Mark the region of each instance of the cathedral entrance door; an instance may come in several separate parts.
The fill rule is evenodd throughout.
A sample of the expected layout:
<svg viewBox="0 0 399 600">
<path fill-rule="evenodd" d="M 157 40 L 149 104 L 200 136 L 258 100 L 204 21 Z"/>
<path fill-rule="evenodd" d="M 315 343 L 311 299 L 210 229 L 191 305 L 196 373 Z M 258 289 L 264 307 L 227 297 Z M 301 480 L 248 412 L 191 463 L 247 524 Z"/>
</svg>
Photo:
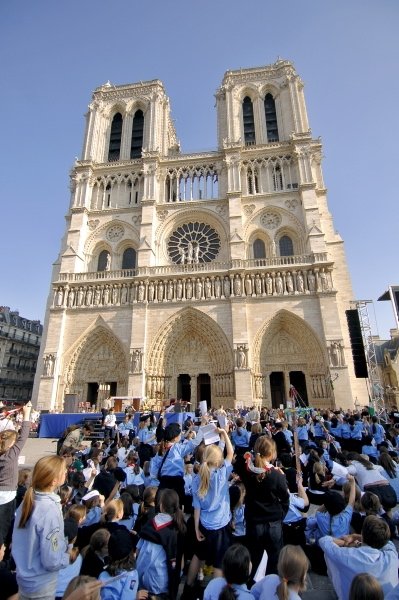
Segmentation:
<svg viewBox="0 0 399 600">
<path fill-rule="evenodd" d="M 97 382 L 89 382 L 88 384 L 87 397 L 87 402 L 89 402 L 92 406 L 97 404 L 99 385 Z"/>
<path fill-rule="evenodd" d="M 305 375 L 302 371 L 290 371 L 289 376 L 290 384 L 293 385 L 298 395 L 295 399 L 297 407 L 304 406 L 308 406 L 308 400 Z"/>
<path fill-rule="evenodd" d="M 207 401 L 208 408 L 212 407 L 211 406 L 211 382 L 209 374 L 203 373 L 198 375 L 197 382 L 197 406 L 200 401 Z"/>
<path fill-rule="evenodd" d="M 277 372 L 272 372 L 270 375 L 270 386 L 271 392 L 272 408 L 278 408 L 282 405 L 285 405 L 285 398 L 286 398 L 284 382 L 284 373 L 279 371 Z"/>
<path fill-rule="evenodd" d="M 191 379 L 190 375 L 186 374 L 180 374 L 177 379 L 177 398 L 182 400 L 186 402 L 190 402 L 191 398 Z"/>
</svg>

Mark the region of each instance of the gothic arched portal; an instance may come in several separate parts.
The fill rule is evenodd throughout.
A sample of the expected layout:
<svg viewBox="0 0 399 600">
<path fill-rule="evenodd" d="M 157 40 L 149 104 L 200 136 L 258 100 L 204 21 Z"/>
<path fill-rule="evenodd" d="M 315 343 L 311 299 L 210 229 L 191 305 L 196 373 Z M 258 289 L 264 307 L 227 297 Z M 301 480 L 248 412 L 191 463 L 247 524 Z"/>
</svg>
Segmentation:
<svg viewBox="0 0 399 600">
<path fill-rule="evenodd" d="M 83 337 L 72 351 L 72 355 L 64 370 L 65 393 L 76 394 L 83 401 L 90 401 L 94 404 L 97 400 L 97 393 L 120 395 L 127 395 L 127 386 L 128 364 L 126 354 L 120 341 L 106 326 L 98 325 Z"/>
<path fill-rule="evenodd" d="M 329 374 L 328 361 L 325 351 L 317 335 L 309 325 L 301 318 L 286 310 L 281 310 L 269 320 L 265 322 L 255 337 L 253 351 L 253 367 L 254 387 L 256 399 L 263 403 L 277 407 L 281 404 L 285 404 L 289 397 L 290 386 L 293 385 L 299 394 L 296 405 L 330 406 L 334 403 Z"/>
<path fill-rule="evenodd" d="M 231 402 L 234 397 L 234 367 L 233 352 L 225 334 L 219 325 L 211 318 L 200 311 L 192 308 L 188 308 L 180 311 L 172 317 L 164 324 L 156 335 L 148 353 L 146 376 L 146 397 L 151 400 L 161 400 L 176 396 L 181 387 L 183 378 L 185 386 L 190 385 L 190 392 L 185 388 L 185 393 L 190 395 L 191 409 L 195 408 L 199 400 L 206 400 L 214 406 Z"/>
</svg>

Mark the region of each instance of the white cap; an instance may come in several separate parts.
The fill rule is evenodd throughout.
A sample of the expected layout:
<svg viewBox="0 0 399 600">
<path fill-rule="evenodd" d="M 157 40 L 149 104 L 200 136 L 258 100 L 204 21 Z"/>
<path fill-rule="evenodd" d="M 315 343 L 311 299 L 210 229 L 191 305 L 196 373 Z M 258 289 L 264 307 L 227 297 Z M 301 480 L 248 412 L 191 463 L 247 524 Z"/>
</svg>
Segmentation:
<svg viewBox="0 0 399 600">
<path fill-rule="evenodd" d="M 93 490 L 89 492 L 84 496 L 82 497 L 82 501 L 86 501 L 97 496 L 100 496 L 100 494 L 98 490 Z"/>
</svg>

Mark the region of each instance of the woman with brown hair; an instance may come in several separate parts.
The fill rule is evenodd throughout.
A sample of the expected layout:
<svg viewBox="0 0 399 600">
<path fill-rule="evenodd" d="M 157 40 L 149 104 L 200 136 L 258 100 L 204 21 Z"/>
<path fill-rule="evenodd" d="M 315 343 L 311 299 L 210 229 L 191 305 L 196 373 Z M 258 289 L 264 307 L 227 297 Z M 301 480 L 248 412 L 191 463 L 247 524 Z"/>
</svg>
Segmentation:
<svg viewBox="0 0 399 600">
<path fill-rule="evenodd" d="M 262 436 L 256 442 L 254 448 L 254 461 L 252 462 L 250 455 L 246 455 L 246 470 L 243 474 L 243 482 L 246 488 L 245 515 L 252 565 L 252 574 L 254 574 L 261 560 L 264 550 L 266 550 L 268 557 L 267 573 L 276 573 L 278 556 L 283 544 L 282 522 L 288 510 L 289 504 L 289 492 L 285 475 L 277 468 L 273 464 L 276 459 L 276 447 L 275 442 L 266 436 Z"/>
<path fill-rule="evenodd" d="M 16 513 L 12 542 L 12 553 L 17 566 L 16 570 L 20 600 L 30 599 L 53 600 L 55 595 L 58 571 L 69 564 L 71 558 L 75 556 L 75 550 L 68 550 L 64 535 L 64 527 L 59 496 L 54 492 L 65 482 L 66 470 L 65 461 L 59 456 L 49 456 L 40 459 L 35 465 L 32 475 L 32 484 L 25 494 L 24 499 Z"/>
</svg>

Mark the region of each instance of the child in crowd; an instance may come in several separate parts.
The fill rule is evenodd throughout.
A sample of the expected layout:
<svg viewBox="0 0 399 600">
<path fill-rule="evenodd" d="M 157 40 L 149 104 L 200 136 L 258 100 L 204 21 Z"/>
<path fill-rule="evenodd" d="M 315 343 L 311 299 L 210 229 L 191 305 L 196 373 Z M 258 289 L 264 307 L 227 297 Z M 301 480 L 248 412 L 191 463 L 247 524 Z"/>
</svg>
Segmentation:
<svg viewBox="0 0 399 600">
<path fill-rule="evenodd" d="M 30 427 L 30 420 L 32 405 L 30 401 L 22 408 L 23 416 L 23 422 L 19 433 L 14 429 L 5 429 L 0 431 L 0 538 L 8 545 L 10 538 L 12 521 L 14 517 L 16 502 L 18 478 L 18 460 L 21 451 L 29 435 Z M 11 425 L 6 425 L 6 427 L 11 427 Z"/>
<path fill-rule="evenodd" d="M 278 558 L 277 573 L 268 575 L 262 579 L 251 588 L 251 592 L 256 600 L 267 600 L 276 596 L 278 600 L 301 600 L 298 594 L 306 589 L 306 579 L 309 566 L 308 560 L 304 552 L 300 546 L 287 545 L 282 548 Z"/>
<path fill-rule="evenodd" d="M 101 528 L 94 532 L 90 539 L 90 544 L 82 551 L 83 559 L 80 574 L 97 578 L 104 569 L 107 563 L 108 551 L 108 541 L 111 533 L 105 528 Z"/>
<path fill-rule="evenodd" d="M 238 544 L 246 545 L 246 535 L 245 512 L 245 503 L 244 505 L 246 491 L 243 483 L 237 482 L 229 487 L 231 519 L 230 525 L 234 543 Z"/>
<path fill-rule="evenodd" d="M 349 600 L 384 600 L 384 594 L 381 585 L 375 577 L 366 573 L 357 574 L 352 581 L 349 593 Z"/>
<path fill-rule="evenodd" d="M 302 483 L 302 474 L 297 474 L 296 479 L 297 493 L 292 493 L 290 490 L 289 499 L 289 509 L 283 521 L 283 536 L 284 544 L 299 545 L 304 548 L 306 541 L 305 535 L 306 519 L 302 513 L 308 510 L 309 506 L 309 500 Z"/>
<path fill-rule="evenodd" d="M 59 456 L 49 456 L 40 459 L 35 465 L 32 475 L 32 484 L 26 493 L 23 501 L 16 513 L 13 535 L 12 552 L 16 565 L 17 579 L 21 595 L 29 598 L 33 596 L 45 600 L 54 600 L 56 588 L 58 571 L 67 566 L 74 555 L 67 547 L 64 535 L 64 528 L 59 496 L 55 492 L 64 482 L 66 474 L 65 461 Z"/>
<path fill-rule="evenodd" d="M 185 514 L 192 514 L 192 501 L 193 495 L 192 491 L 193 473 L 193 463 L 187 462 L 184 466 L 184 494 L 185 492 L 184 501 L 184 510 Z"/>
<path fill-rule="evenodd" d="M 230 517 L 229 478 L 232 471 L 233 448 L 225 429 L 218 429 L 219 434 L 225 443 L 226 456 L 224 460 L 222 449 L 215 445 L 206 446 L 198 473 L 193 480 L 193 500 L 195 532 L 197 541 L 195 552 L 189 570 L 188 585 L 192 585 L 193 574 L 198 572 L 201 561 L 206 558 L 209 565 L 214 568 L 215 576 L 220 576 L 223 556 L 230 544 L 230 532 L 229 527 Z"/>
<path fill-rule="evenodd" d="M 138 573 L 136 569 L 136 562 L 134 556 L 134 548 L 131 534 L 124 527 L 111 533 L 108 543 L 108 548 L 109 562 L 105 570 L 100 574 L 99 580 L 104 583 L 100 593 L 102 600 L 135 600 L 138 589 Z M 120 579 L 115 577 L 121 575 Z"/>
<path fill-rule="evenodd" d="M 73 518 L 66 518 L 64 521 L 64 535 L 68 542 L 68 547 L 71 552 L 71 559 L 70 564 L 58 571 L 57 583 L 55 596 L 57 600 L 61 600 L 63 596 L 68 584 L 72 578 L 79 575 L 83 560 L 77 548 L 73 549 L 73 546 L 76 540 L 78 531 L 78 524 Z"/>
<path fill-rule="evenodd" d="M 26 492 L 30 484 L 32 471 L 31 469 L 23 468 L 19 470 L 18 477 L 18 483 L 16 497 L 16 508 L 18 508 L 21 503 Z"/>
<path fill-rule="evenodd" d="M 179 497 L 175 490 L 165 489 L 159 491 L 157 499 L 157 513 L 155 517 L 141 528 L 140 537 L 137 547 L 137 569 L 139 574 L 140 588 L 145 588 L 151 595 L 167 595 L 175 599 L 180 581 L 180 573 L 183 551 L 183 537 L 186 532 L 183 513 L 179 506 Z"/>
<path fill-rule="evenodd" d="M 85 520 L 82 526 L 86 527 L 100 522 L 104 505 L 104 497 L 96 490 L 92 490 L 85 495 L 82 499 L 82 503 L 85 507 L 87 511 Z"/>
<path fill-rule="evenodd" d="M 222 562 L 222 576 L 212 579 L 207 586 L 204 592 L 203 600 L 254 600 L 254 597 L 247 587 L 247 583 L 251 569 L 250 554 L 246 547 L 240 544 L 236 543 L 227 549 Z"/>
</svg>

